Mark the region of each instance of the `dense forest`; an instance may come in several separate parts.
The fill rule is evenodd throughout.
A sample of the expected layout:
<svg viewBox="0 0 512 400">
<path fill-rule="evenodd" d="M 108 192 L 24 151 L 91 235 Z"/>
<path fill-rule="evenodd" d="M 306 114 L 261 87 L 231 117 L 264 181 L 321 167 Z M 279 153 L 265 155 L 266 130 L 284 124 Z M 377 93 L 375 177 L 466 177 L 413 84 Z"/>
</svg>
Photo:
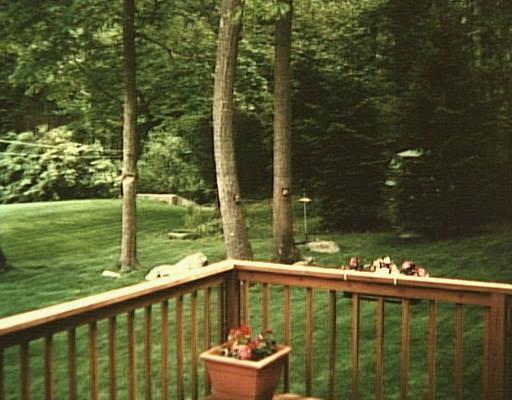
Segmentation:
<svg viewBox="0 0 512 400">
<path fill-rule="evenodd" d="M 504 0 L 295 0 L 294 7 L 291 56 L 292 86 L 293 193 L 313 198 L 328 227 L 355 230 L 397 228 L 428 232 L 456 232 L 511 216 L 512 173 L 512 2 Z M 122 3 L 96 0 L 41 1 L 19 0 L 0 4 L 0 203 L 118 196 L 123 137 L 123 56 Z M 135 26 L 139 192 L 176 192 L 200 202 L 215 202 L 216 194 L 212 131 L 212 100 L 220 2 L 215 0 L 136 0 Z M 280 12 L 273 1 L 245 0 L 238 16 L 242 24 L 236 69 L 234 126 L 240 185 L 244 199 L 272 197 L 272 158 L 274 23 Z"/>
</svg>

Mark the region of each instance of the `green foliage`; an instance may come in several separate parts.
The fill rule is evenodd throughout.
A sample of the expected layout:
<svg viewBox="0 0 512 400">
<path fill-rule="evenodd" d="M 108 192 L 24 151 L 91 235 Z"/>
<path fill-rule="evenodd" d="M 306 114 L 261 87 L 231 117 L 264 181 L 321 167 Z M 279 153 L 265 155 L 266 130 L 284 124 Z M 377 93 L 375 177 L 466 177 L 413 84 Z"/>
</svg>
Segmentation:
<svg viewBox="0 0 512 400">
<path fill-rule="evenodd" d="M 43 128 L 36 132 L 25 132 L 21 134 L 7 136 L 10 143 L 1 155 L 0 162 L 0 202 L 5 203 L 71 199 L 75 198 L 110 197 L 119 193 L 119 167 L 106 156 L 101 145 L 97 144 L 84 145 L 71 141 L 73 133 L 65 127 L 49 130 Z"/>
<path fill-rule="evenodd" d="M 139 176 L 139 192 L 156 193 L 176 193 L 195 200 L 204 201 L 211 197 L 211 190 L 202 178 L 198 167 L 193 161 L 193 150 L 184 139 L 171 132 L 161 131 L 153 131 L 150 136 L 138 165 L 140 171 Z"/>
<path fill-rule="evenodd" d="M 18 89 L 27 97 L 43 102 L 44 108 L 29 110 L 33 115 L 19 117 L 23 120 L 40 120 L 40 115 L 64 116 L 71 128 L 84 135 L 88 134 L 90 142 L 99 139 L 111 146 L 105 139 L 122 126 L 121 112 L 122 106 L 121 92 L 122 82 L 119 78 L 122 65 L 121 50 L 121 30 L 120 23 L 121 8 L 119 3 L 107 3 L 95 0 L 87 2 L 76 0 L 65 3 L 41 1 L 36 4 L 30 1 L 22 0 L 20 2 L 4 4 L 0 12 L 0 32 L 3 43 L 15 61 L 6 71 L 9 85 Z M 35 125 L 29 125 L 26 129 L 32 129 Z M 24 101 L 22 96 L 20 102 Z"/>
<path fill-rule="evenodd" d="M 197 206 L 188 206 L 184 218 L 184 228 L 187 230 L 192 231 L 200 237 L 214 236 L 221 233 L 221 222 L 219 218 L 213 217 L 211 211 Z"/>
<path fill-rule="evenodd" d="M 503 204 L 512 194 L 503 192 L 499 187 L 506 182 L 511 160 L 510 155 L 503 157 L 497 148 L 506 144 L 510 139 L 504 139 L 500 121 L 505 118 L 509 125 L 512 115 L 503 116 L 504 98 L 489 91 L 489 86 L 502 72 L 496 65 L 492 67 L 494 78 L 483 74 L 482 63 L 490 61 L 481 58 L 478 47 L 485 45 L 477 41 L 475 29 L 488 29 L 485 18 L 473 19 L 472 11 L 462 3 L 443 3 L 434 7 L 428 2 L 401 4 L 396 3 L 384 11 L 394 46 L 387 48 L 388 59 L 384 62 L 399 95 L 400 124 L 399 128 L 401 143 L 423 150 L 423 156 L 412 160 L 404 160 L 396 171 L 396 183 L 392 191 L 395 224 L 404 229 L 432 232 L 461 232 L 505 214 Z"/>
<path fill-rule="evenodd" d="M 294 71 L 296 76 L 300 77 L 296 85 L 293 105 L 295 142 L 294 167 L 297 182 L 308 190 L 308 195 L 319 202 L 325 222 L 330 228 L 360 230 L 377 227 L 383 223 L 384 208 L 382 192 L 389 154 L 388 148 L 395 138 L 392 130 L 393 114 L 389 107 L 390 101 L 386 91 L 386 84 L 377 65 L 368 63 L 368 54 L 372 41 L 372 33 L 364 28 L 372 22 L 364 14 L 365 8 L 358 4 L 347 3 L 341 6 L 328 2 L 324 4 L 316 4 L 316 13 L 312 16 L 304 12 L 294 20 L 298 26 L 295 39 L 302 52 L 296 54 L 294 60 Z"/>
<path fill-rule="evenodd" d="M 267 198 L 271 196 L 272 190 L 272 172 L 271 167 L 272 151 L 270 139 L 271 137 L 269 130 L 257 116 L 251 113 L 238 112 L 235 116 L 235 149 L 236 153 L 240 186 L 243 195 L 247 197 L 256 198 Z"/>
<path fill-rule="evenodd" d="M 394 1 L 370 1 L 360 2 L 315 2 L 298 5 L 295 22 L 295 94 L 294 98 L 295 166 L 296 180 L 321 202 L 323 215 L 328 225 L 353 229 L 379 228 L 386 224 L 391 211 L 392 222 L 402 229 L 435 232 L 462 231 L 501 216 L 510 216 L 506 203 L 512 200 L 512 192 L 503 188 L 509 186 L 511 162 L 510 139 L 512 87 L 506 77 L 512 66 L 503 56 L 512 52 L 511 41 L 502 42 L 506 23 L 512 19 L 512 7 L 502 4 L 491 8 L 484 2 L 476 1 L 474 10 L 464 2 Z M 393 154 L 408 148 L 422 148 L 425 156 L 394 172 L 395 185 L 389 194 L 384 187 Z"/>
<path fill-rule="evenodd" d="M 121 149 L 121 132 L 122 122 L 122 54 L 121 3 L 111 2 L 74 0 L 65 4 L 43 1 L 35 5 L 29 1 L 22 0 L 19 4 L 5 4 L 0 10 L 0 33 L 2 37 L 2 50 L 0 58 L 2 69 L 0 73 L 0 88 L 5 74 L 7 90 L 15 88 L 25 96 L 45 100 L 45 110 L 31 110 L 35 115 L 40 113 L 63 116 L 84 143 L 99 140 L 105 147 Z M 150 130 L 183 115 L 202 115 L 210 110 L 211 76 L 215 51 L 216 3 L 212 0 L 201 1 L 201 5 L 183 1 L 171 2 L 142 1 L 137 1 L 137 46 L 138 132 L 142 148 Z M 6 111 L 16 112 L 16 105 L 5 102 Z M 32 121 L 28 117 L 20 117 Z"/>
<path fill-rule="evenodd" d="M 416 159 L 404 160 L 398 168 L 392 173 L 396 184 L 391 191 L 391 200 L 394 213 L 394 222 L 399 228 L 407 230 L 434 234 L 445 233 L 462 233 L 469 229 L 474 229 L 486 222 L 497 211 L 493 206 L 497 194 L 495 184 L 491 179 L 495 171 L 489 170 L 483 160 L 476 157 L 468 157 L 457 162 L 445 163 L 430 152 Z"/>
</svg>

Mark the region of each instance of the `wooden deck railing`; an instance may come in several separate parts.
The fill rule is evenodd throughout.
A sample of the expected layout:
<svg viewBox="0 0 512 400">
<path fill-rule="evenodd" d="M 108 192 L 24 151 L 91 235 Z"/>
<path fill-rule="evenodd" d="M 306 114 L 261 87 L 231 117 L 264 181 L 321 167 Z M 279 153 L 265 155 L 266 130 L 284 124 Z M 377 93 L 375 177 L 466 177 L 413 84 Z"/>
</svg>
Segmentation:
<svg viewBox="0 0 512 400">
<path fill-rule="evenodd" d="M 209 392 L 208 380 L 198 359 L 199 352 L 224 339 L 227 327 L 248 321 L 255 329 L 272 327 L 281 341 L 292 345 L 293 351 L 283 377 L 283 389 L 330 399 L 388 398 L 388 393 L 398 392 L 400 398 L 509 400 L 512 387 L 512 285 L 430 278 L 426 279 L 406 277 L 391 278 L 374 276 L 368 273 L 243 261 L 227 261 L 156 281 L 143 283 L 78 300 L 6 318 L 0 320 L 0 399 L 112 399 L 199 399 Z"/>
<path fill-rule="evenodd" d="M 512 334 L 510 316 L 512 305 L 509 300 L 512 293 L 512 285 L 430 278 L 424 279 L 401 276 L 397 278 L 378 277 L 364 272 L 352 272 L 319 268 L 288 266 L 240 261 L 235 261 L 235 267 L 242 285 L 242 304 L 241 319 L 250 321 L 250 285 L 257 283 L 261 285 L 261 301 L 262 327 L 269 326 L 269 285 L 282 287 L 282 319 L 284 323 L 284 341 L 290 344 L 290 333 L 294 310 L 290 297 L 291 288 L 303 288 L 305 324 L 303 328 L 304 346 L 304 391 L 307 396 L 317 394 L 319 389 L 313 390 L 314 352 L 323 351 L 328 352 L 328 389 L 325 395 L 330 399 L 342 398 L 336 390 L 340 379 L 350 388 L 344 393 L 352 399 L 359 399 L 360 385 L 360 354 L 363 347 L 368 348 L 368 343 L 362 343 L 361 330 L 361 313 L 364 302 L 367 318 L 369 309 L 374 312 L 374 320 L 373 343 L 375 347 L 374 370 L 374 384 L 370 385 L 371 397 L 367 394 L 360 398 L 384 399 L 384 383 L 385 367 L 384 352 L 385 313 L 389 307 L 400 315 L 399 391 L 401 400 L 409 398 L 412 307 L 420 307 L 427 313 L 418 317 L 427 319 L 424 341 L 426 365 L 426 383 L 422 394 L 415 393 L 411 398 L 436 399 L 438 374 L 437 361 L 440 347 L 447 350 L 439 340 L 439 331 L 443 330 L 443 337 L 451 336 L 454 340 L 452 369 L 442 371 L 443 375 L 449 374 L 453 383 L 451 394 L 449 390 L 437 398 L 455 398 L 509 399 L 512 371 L 510 364 L 510 343 Z M 464 359 L 464 314 L 466 307 L 474 311 L 475 307 L 482 312 L 482 350 L 478 359 Z M 349 326 L 350 335 L 348 357 L 350 375 L 341 375 L 337 370 L 337 348 L 348 341 L 339 342 L 337 321 L 343 313 Z M 481 362 L 481 393 L 475 394 L 465 390 L 465 364 Z M 440 305 L 453 304 L 454 330 L 447 333 L 448 326 L 440 326 L 438 318 Z M 314 296 L 315 292 L 326 292 L 325 309 L 320 312 L 327 320 L 319 326 L 314 324 Z M 314 342 L 313 335 L 318 329 L 327 329 L 326 344 L 319 348 Z M 349 297 L 346 310 L 340 310 L 340 298 Z M 289 370 L 285 379 L 285 390 L 289 379 Z M 374 305 L 368 306 L 366 300 L 372 300 Z"/>
<path fill-rule="evenodd" d="M 197 363 L 199 348 L 209 348 L 213 341 L 219 342 L 224 335 L 224 291 L 234 269 L 231 263 L 219 263 L 191 273 L 186 273 L 152 282 L 147 282 L 62 304 L 6 318 L 0 320 L 0 399 L 100 399 L 100 393 L 108 393 L 109 399 L 183 398 L 186 390 L 191 392 L 193 398 L 198 398 L 199 377 Z M 199 344 L 199 320 L 202 320 L 201 335 L 204 339 Z M 185 388 L 185 375 L 190 382 L 191 389 Z M 174 318 L 169 319 L 173 308 Z M 171 397 L 170 389 L 176 392 Z M 199 309 L 204 312 L 199 317 Z"/>
</svg>

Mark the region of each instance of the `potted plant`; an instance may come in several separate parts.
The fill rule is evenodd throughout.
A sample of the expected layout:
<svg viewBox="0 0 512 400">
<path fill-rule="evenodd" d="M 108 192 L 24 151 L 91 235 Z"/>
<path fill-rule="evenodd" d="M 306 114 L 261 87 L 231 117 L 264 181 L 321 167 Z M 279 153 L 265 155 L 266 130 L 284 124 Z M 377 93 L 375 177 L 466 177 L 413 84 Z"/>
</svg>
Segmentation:
<svg viewBox="0 0 512 400">
<path fill-rule="evenodd" d="M 250 326 L 244 325 L 240 327 L 231 329 L 226 343 L 212 348 L 201 354 L 200 358 L 205 361 L 213 392 L 212 400 L 271 400 L 280 378 L 282 367 L 286 361 L 288 354 L 291 350 L 290 346 L 277 345 L 270 330 L 266 330 L 252 338 Z"/>
</svg>

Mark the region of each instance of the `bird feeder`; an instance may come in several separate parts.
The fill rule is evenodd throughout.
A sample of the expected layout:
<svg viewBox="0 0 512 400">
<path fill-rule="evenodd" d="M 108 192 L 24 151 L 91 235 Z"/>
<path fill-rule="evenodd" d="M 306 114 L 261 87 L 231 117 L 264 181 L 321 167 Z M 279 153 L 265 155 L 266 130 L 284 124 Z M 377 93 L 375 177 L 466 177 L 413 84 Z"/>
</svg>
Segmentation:
<svg viewBox="0 0 512 400">
<path fill-rule="evenodd" d="M 308 205 L 313 201 L 309 198 L 304 195 L 304 196 L 297 201 L 303 204 L 303 209 L 304 229 L 304 243 L 308 243 L 308 234 L 307 215 L 307 209 Z"/>
</svg>

